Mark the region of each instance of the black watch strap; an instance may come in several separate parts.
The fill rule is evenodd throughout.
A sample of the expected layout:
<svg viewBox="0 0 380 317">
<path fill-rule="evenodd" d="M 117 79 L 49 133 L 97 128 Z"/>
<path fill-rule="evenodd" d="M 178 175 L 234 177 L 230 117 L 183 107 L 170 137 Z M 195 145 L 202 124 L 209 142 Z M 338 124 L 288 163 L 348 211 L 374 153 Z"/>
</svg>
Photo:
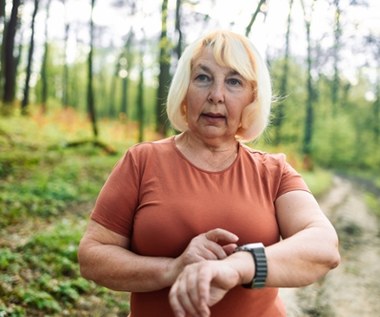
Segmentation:
<svg viewBox="0 0 380 317">
<path fill-rule="evenodd" d="M 265 286 L 268 270 L 267 266 L 267 262 L 264 245 L 261 243 L 253 243 L 240 246 L 234 252 L 240 251 L 244 251 L 248 252 L 252 255 L 255 265 L 255 273 L 253 279 L 250 283 L 244 284 L 243 283 L 243 287 L 248 288 L 262 288 Z"/>
</svg>

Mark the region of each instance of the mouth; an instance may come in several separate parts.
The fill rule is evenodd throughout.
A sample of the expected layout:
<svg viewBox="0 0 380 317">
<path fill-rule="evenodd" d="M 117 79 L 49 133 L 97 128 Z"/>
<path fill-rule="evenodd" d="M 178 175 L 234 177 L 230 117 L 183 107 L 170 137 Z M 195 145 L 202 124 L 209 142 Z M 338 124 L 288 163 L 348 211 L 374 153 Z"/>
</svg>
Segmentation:
<svg viewBox="0 0 380 317">
<path fill-rule="evenodd" d="M 226 116 L 220 113 L 216 113 L 208 112 L 206 113 L 202 113 L 202 117 L 203 116 L 207 118 L 216 120 L 219 119 L 223 119 L 223 121 L 226 117 Z"/>
</svg>

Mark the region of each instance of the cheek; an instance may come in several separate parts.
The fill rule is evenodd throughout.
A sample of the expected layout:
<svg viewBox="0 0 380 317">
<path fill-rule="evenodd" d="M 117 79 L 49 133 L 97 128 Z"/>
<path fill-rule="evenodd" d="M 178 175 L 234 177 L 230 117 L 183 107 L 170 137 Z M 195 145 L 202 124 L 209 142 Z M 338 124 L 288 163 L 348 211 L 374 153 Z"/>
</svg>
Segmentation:
<svg viewBox="0 0 380 317">
<path fill-rule="evenodd" d="M 185 100 L 185 105 L 187 115 L 192 114 L 199 112 L 202 106 L 202 100 L 199 95 L 192 93 L 193 94 L 189 94 Z"/>
</svg>

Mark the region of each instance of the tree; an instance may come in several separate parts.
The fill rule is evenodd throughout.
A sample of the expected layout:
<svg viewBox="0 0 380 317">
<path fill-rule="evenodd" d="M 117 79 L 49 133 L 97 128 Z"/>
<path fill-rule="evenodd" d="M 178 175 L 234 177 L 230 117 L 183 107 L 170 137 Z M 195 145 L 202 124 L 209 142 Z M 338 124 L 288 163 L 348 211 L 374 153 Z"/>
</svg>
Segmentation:
<svg viewBox="0 0 380 317">
<path fill-rule="evenodd" d="M 177 43 L 176 48 L 176 52 L 178 60 L 182 54 L 183 48 L 183 33 L 181 27 L 181 16 L 182 18 L 181 12 L 182 4 L 182 0 L 176 0 L 175 22 L 175 29 L 178 35 Z"/>
<path fill-rule="evenodd" d="M 288 86 L 289 61 L 290 53 L 290 40 L 291 18 L 291 14 L 294 0 L 290 0 L 289 7 L 289 11 L 287 21 L 287 29 L 285 37 L 285 53 L 283 63 L 282 73 L 280 83 L 280 94 L 281 98 L 285 98 L 287 94 Z M 273 124 L 275 127 L 275 138 L 274 143 L 277 145 L 281 143 L 282 135 L 282 127 L 284 119 L 286 102 L 283 99 L 282 102 L 277 105 L 277 108 L 275 108 L 275 118 Z"/>
<path fill-rule="evenodd" d="M 66 0 L 61 0 L 63 4 L 65 7 L 65 17 L 64 36 L 64 40 L 63 59 L 64 63 L 63 67 L 62 82 L 62 103 L 63 107 L 67 107 L 69 103 L 69 67 L 67 61 L 67 57 L 68 43 L 70 31 L 70 24 L 67 20 Z M 75 103 L 73 103 L 72 106 L 75 106 Z"/>
<path fill-rule="evenodd" d="M 311 160 L 312 152 L 312 141 L 314 121 L 314 108 L 315 94 L 313 81 L 312 74 L 312 54 L 311 31 L 311 25 L 313 9 L 315 1 L 316 0 L 312 0 L 311 8 L 308 14 L 305 7 L 304 0 L 301 0 L 302 10 L 303 8 L 304 19 L 306 32 L 307 46 L 307 82 L 306 86 L 307 90 L 306 111 L 304 126 L 304 137 L 303 142 L 302 151 L 304 155 L 304 160 L 305 168 L 311 169 L 313 164 Z"/>
<path fill-rule="evenodd" d="M 163 0 L 162 4 L 161 13 L 161 32 L 159 44 L 159 69 L 158 84 L 156 106 L 156 131 L 162 135 L 166 135 L 168 127 L 168 122 L 165 110 L 165 103 L 167 95 L 167 88 L 169 84 L 171 79 L 170 74 L 170 51 L 169 40 L 167 34 L 168 3 L 168 0 Z"/>
<path fill-rule="evenodd" d="M 339 96 L 340 80 L 339 65 L 340 57 L 341 37 L 342 33 L 341 22 L 341 16 L 342 12 L 340 6 L 340 0 L 334 0 L 335 10 L 334 44 L 333 49 L 333 66 L 334 72 L 333 79 L 331 87 L 331 95 L 332 113 L 334 117 L 336 116 L 338 104 Z"/>
<path fill-rule="evenodd" d="M 93 77 L 93 62 L 94 40 L 94 28 L 93 15 L 93 11 L 95 4 L 95 0 L 91 0 L 91 4 L 90 27 L 90 47 L 88 57 L 88 70 L 87 93 L 87 110 L 91 121 L 93 134 L 96 139 L 98 136 L 97 118 L 96 113 L 95 102 L 94 98 Z"/>
<path fill-rule="evenodd" d="M 131 70 L 133 63 L 133 59 L 132 48 L 134 37 L 134 32 L 132 27 L 129 33 L 122 53 L 119 60 L 120 68 L 120 73 L 122 81 L 122 96 L 120 112 L 128 118 L 128 106 L 129 92 L 130 76 Z"/>
<path fill-rule="evenodd" d="M 26 73 L 26 77 L 24 87 L 23 97 L 21 105 L 21 110 L 24 115 L 27 111 L 27 107 L 29 103 L 29 102 L 30 80 L 31 76 L 33 60 L 34 48 L 35 25 L 35 20 L 38 10 L 39 1 L 38 0 L 34 0 L 34 10 L 32 15 L 31 28 L 31 34 L 29 47 L 27 64 Z"/>
<path fill-rule="evenodd" d="M 10 19 L 6 24 L 4 32 L 2 49 L 3 51 L 2 67 L 4 79 L 3 100 L 4 106 L 8 108 L 12 105 L 15 97 L 16 85 L 17 59 L 14 55 L 15 37 L 17 29 L 18 21 L 18 16 L 21 0 L 13 0 L 13 4 Z M 7 113 L 10 109 L 6 109 Z"/>
<path fill-rule="evenodd" d="M 247 24 L 245 35 L 248 37 L 251 31 L 252 26 L 257 17 L 257 15 L 261 12 L 262 8 L 262 7 L 266 2 L 266 0 L 260 0 L 259 4 L 257 6 L 255 11 L 254 12 L 248 25 Z"/>
<path fill-rule="evenodd" d="M 48 63 L 49 53 L 48 32 L 48 28 L 49 12 L 51 1 L 52 0 L 48 0 L 46 8 L 45 30 L 45 36 L 44 51 L 42 63 L 41 74 L 41 82 L 42 86 L 41 99 L 42 112 L 45 113 L 47 112 L 48 87 Z"/>
<path fill-rule="evenodd" d="M 6 22 L 5 7 L 6 1 L 4 0 L 0 0 L 0 29 L 4 30 L 0 34 L 0 40 L 2 44 L 3 42 L 4 36 L 4 32 L 6 26 Z M 2 96 L 2 89 L 3 87 L 1 83 L 2 83 L 3 74 L 2 63 L 0 62 L 0 96 Z M 3 60 L 3 50 L 0 50 L 0 61 L 4 61 Z"/>
<path fill-rule="evenodd" d="M 144 139 L 144 105 L 144 48 L 143 50 L 145 40 L 142 40 L 142 43 L 140 44 L 139 61 L 139 77 L 137 91 L 137 98 L 136 100 L 139 126 L 138 141 L 138 142 L 142 142 Z"/>
</svg>

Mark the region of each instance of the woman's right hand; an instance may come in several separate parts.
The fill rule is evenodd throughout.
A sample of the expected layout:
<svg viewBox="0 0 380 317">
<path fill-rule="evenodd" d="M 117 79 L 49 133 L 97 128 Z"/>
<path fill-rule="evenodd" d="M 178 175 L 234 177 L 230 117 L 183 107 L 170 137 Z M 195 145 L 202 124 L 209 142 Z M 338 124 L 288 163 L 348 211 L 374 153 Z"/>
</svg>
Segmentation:
<svg viewBox="0 0 380 317">
<path fill-rule="evenodd" d="M 182 273 L 183 268 L 190 264 L 206 260 L 221 260 L 233 253 L 237 246 L 238 236 L 224 229 L 217 228 L 201 234 L 193 238 L 185 250 L 179 257 L 175 259 L 174 264 L 176 268 L 174 271 L 178 274 Z"/>
</svg>

